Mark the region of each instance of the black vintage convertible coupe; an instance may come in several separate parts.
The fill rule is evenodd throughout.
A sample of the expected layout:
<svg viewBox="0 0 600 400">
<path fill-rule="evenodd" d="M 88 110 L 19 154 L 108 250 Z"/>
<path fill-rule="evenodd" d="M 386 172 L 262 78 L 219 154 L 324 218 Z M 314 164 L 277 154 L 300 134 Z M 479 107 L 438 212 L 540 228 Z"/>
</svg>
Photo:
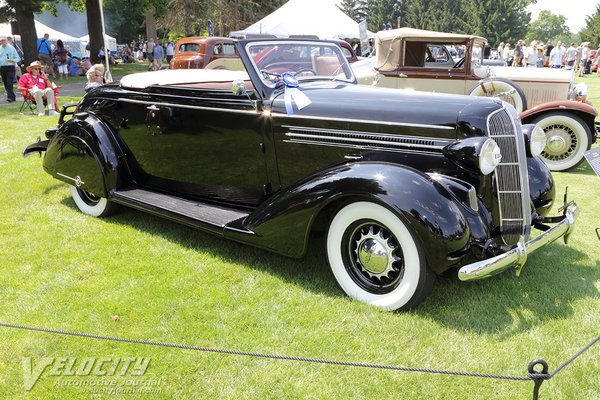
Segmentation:
<svg viewBox="0 0 600 400">
<path fill-rule="evenodd" d="M 68 106 L 62 112 L 58 128 L 46 131 L 47 140 L 29 145 L 23 155 L 45 151 L 44 170 L 69 185 L 76 204 L 86 214 L 105 217 L 117 203 L 158 215 L 219 235 L 292 257 L 304 255 L 311 230 L 325 230 L 327 255 L 334 276 L 348 296 L 391 311 L 416 305 L 431 291 L 435 275 L 457 267 L 460 280 L 480 279 L 510 268 L 519 273 L 529 253 L 563 236 L 565 242 L 574 226 L 576 204 L 565 202 L 559 216 L 547 217 L 554 204 L 554 182 L 548 169 L 538 157 L 545 145 L 545 133 L 533 125 L 521 125 L 514 108 L 498 100 L 464 96 L 442 95 L 359 86 L 340 48 L 334 43 L 320 41 L 262 39 L 235 42 L 241 59 L 214 69 L 161 71 L 126 76 L 117 84 L 108 84 L 86 94 L 73 112 Z M 540 232 L 532 236 L 532 227 Z"/>
</svg>

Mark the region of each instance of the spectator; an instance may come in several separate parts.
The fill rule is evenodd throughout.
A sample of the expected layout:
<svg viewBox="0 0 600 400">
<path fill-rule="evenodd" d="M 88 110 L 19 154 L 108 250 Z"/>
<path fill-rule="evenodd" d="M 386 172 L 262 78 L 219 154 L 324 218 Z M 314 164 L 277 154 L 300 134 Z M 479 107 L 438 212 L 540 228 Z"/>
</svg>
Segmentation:
<svg viewBox="0 0 600 400">
<path fill-rule="evenodd" d="M 579 74 L 580 78 L 584 74 L 590 72 L 586 72 L 586 71 L 588 60 L 590 50 L 589 47 L 589 42 L 583 42 L 581 45 L 581 57 L 579 65 Z"/>
<path fill-rule="evenodd" d="M 153 48 L 153 60 L 151 68 L 153 71 L 160 70 L 162 64 L 162 60 L 164 56 L 163 48 L 162 47 L 158 39 L 155 39 L 155 42 Z"/>
<path fill-rule="evenodd" d="M 497 50 L 497 57 L 502 60 L 503 58 L 504 42 L 501 42 L 498 47 Z"/>
<path fill-rule="evenodd" d="M 575 47 L 575 43 L 571 43 L 569 47 L 566 51 L 565 53 L 566 67 L 567 70 L 571 70 L 573 68 L 578 52 L 576 48 Z"/>
<path fill-rule="evenodd" d="M 68 67 L 68 53 L 64 46 L 63 42 L 59 39 L 56 44 L 56 47 L 53 53 L 54 60 L 54 64 L 56 65 L 59 75 L 61 79 L 68 79 L 69 74 Z"/>
<path fill-rule="evenodd" d="M 19 61 L 16 61 L 15 66 L 15 72 L 16 80 L 18 80 L 22 74 L 22 69 L 21 69 L 24 65 L 24 54 L 21 48 L 14 42 L 13 43 L 13 39 L 11 36 L 7 36 L 7 41 L 8 45 L 10 45 L 14 47 L 20 59 Z"/>
<path fill-rule="evenodd" d="M 502 52 L 502 59 L 508 63 L 508 62 L 510 55 L 510 49 L 511 45 L 508 43 L 506 43 Z"/>
<path fill-rule="evenodd" d="M 545 65 L 545 58 L 544 49 L 542 46 L 538 46 L 536 50 L 536 56 L 535 67 L 538 68 L 543 68 Z"/>
<path fill-rule="evenodd" d="M 562 64 L 565 53 L 565 49 L 562 45 L 562 41 L 558 40 L 556 48 L 555 46 L 550 53 L 550 64 L 551 68 L 562 68 Z"/>
<path fill-rule="evenodd" d="M 154 58 L 153 56 L 154 40 L 155 39 L 151 38 L 150 39 L 147 43 L 147 52 L 146 57 L 149 62 L 149 69 L 151 69 Z"/>
<path fill-rule="evenodd" d="M 83 59 L 79 65 L 82 71 L 82 75 L 85 75 L 88 71 L 88 70 L 92 68 L 92 65 L 89 58 L 87 57 L 83 57 Z"/>
<path fill-rule="evenodd" d="M 94 64 L 86 73 L 87 78 L 87 82 L 85 88 L 86 92 L 91 90 L 96 87 L 103 85 L 105 82 L 104 76 L 105 68 L 103 64 Z"/>
<path fill-rule="evenodd" d="M 54 89 L 57 87 L 48 79 L 48 75 L 44 72 L 42 72 L 43 65 L 38 61 L 34 61 L 26 68 L 27 72 L 20 77 L 18 85 L 34 97 L 38 111 L 38 116 L 44 116 L 45 112 L 44 99 L 46 99 L 48 106 L 48 116 L 58 115 L 55 109 L 55 94 Z"/>
<path fill-rule="evenodd" d="M 514 52 L 514 56 L 512 66 L 514 67 L 518 67 L 522 66 L 523 57 L 524 53 L 523 51 L 524 43 L 522 40 L 518 40 L 517 44 L 515 47 Z"/>
<path fill-rule="evenodd" d="M 46 74 L 51 74 L 53 78 L 57 78 L 54 69 L 53 61 L 51 57 L 52 53 L 52 46 L 49 40 L 49 34 L 47 33 L 42 37 L 37 40 L 37 45 L 38 57 L 42 64 L 44 65 Z"/>
<path fill-rule="evenodd" d="M 0 37 L 0 73 L 7 95 L 7 102 L 14 102 L 16 98 L 13 88 L 13 86 L 15 75 L 15 65 L 21 60 L 15 48 L 8 44 L 6 37 Z"/>
<path fill-rule="evenodd" d="M 166 61 L 170 66 L 170 62 L 174 55 L 174 45 L 172 41 L 168 41 L 167 45 L 166 46 Z"/>
<path fill-rule="evenodd" d="M 536 41 L 532 41 L 529 48 L 527 48 L 526 56 L 525 61 L 524 63 L 526 67 L 535 67 L 538 60 L 537 42 Z"/>
</svg>

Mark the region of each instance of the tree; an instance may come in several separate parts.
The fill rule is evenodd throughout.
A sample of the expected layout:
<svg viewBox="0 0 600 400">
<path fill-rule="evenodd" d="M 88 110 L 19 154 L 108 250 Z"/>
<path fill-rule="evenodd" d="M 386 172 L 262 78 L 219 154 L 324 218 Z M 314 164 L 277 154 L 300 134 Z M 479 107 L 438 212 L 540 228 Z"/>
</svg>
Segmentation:
<svg viewBox="0 0 600 400">
<path fill-rule="evenodd" d="M 549 10 L 541 10 L 537 19 L 530 24 L 526 38 L 526 42 L 528 43 L 534 40 L 540 40 L 544 42 L 548 40 L 554 41 L 560 38 L 564 40 L 571 36 L 571 32 L 569 28 L 566 24 L 566 16 L 554 14 Z"/>
<path fill-rule="evenodd" d="M 369 30 L 377 32 L 376 31 L 382 30 L 383 25 L 390 24 L 394 29 L 396 26 L 396 19 L 401 16 L 402 2 L 401 0 L 367 0 L 367 19 Z"/>
<path fill-rule="evenodd" d="M 600 46 L 600 5 L 597 5 L 596 10 L 594 14 L 586 17 L 586 25 L 579 33 L 580 39 L 583 41 L 589 41 L 592 47 L 596 46 Z"/>
<path fill-rule="evenodd" d="M 464 20 L 466 24 L 471 29 L 468 33 L 482 36 L 486 38 L 490 44 L 496 45 L 502 42 L 509 42 L 514 43 L 520 39 L 524 39 L 527 32 L 527 27 L 531 19 L 531 14 L 526 9 L 530 4 L 535 3 L 535 0 L 463 0 L 463 6 Z"/>
<path fill-rule="evenodd" d="M 21 38 L 21 43 L 24 54 L 24 61 L 27 65 L 38 58 L 38 52 L 36 46 L 37 37 L 34 20 L 34 13 L 39 12 L 43 9 L 45 2 L 41 0 L 8 0 L 0 9 L 0 13 L 3 21 L 8 21 L 14 19 L 17 21 Z"/>
<path fill-rule="evenodd" d="M 367 19 L 367 0 L 343 0 L 338 6 L 339 9 L 355 21 L 360 22 L 363 20 Z"/>
<path fill-rule="evenodd" d="M 404 0 L 403 5 L 404 13 L 402 23 L 403 26 L 408 27 L 445 32 L 466 33 L 469 29 L 463 17 L 465 5 L 465 0 L 452 1 L 444 0 Z"/>
</svg>

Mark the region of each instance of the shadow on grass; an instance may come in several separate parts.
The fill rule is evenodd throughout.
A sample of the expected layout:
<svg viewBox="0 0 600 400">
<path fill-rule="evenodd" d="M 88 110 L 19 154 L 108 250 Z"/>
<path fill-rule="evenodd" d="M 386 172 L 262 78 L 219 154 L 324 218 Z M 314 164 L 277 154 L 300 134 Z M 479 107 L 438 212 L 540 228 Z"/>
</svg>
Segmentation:
<svg viewBox="0 0 600 400">
<path fill-rule="evenodd" d="M 301 259 L 296 259 L 283 256 L 264 250 L 229 240 L 172 221 L 123 206 L 119 206 L 115 214 L 102 220 L 119 225 L 127 225 L 137 230 L 150 233 L 180 246 L 201 252 L 206 252 L 226 262 L 246 265 L 251 268 L 261 270 L 288 282 L 304 287 L 313 292 L 329 296 L 340 297 L 346 296 L 337 285 L 333 276 L 329 269 L 325 256 L 324 239 L 322 234 L 315 234 L 311 235 L 306 255 Z M 60 202 L 74 210 L 80 212 L 71 197 L 66 197 Z"/>
<path fill-rule="evenodd" d="M 560 239 L 543 250 L 531 255 L 519 279 L 507 272 L 488 279 L 469 283 L 461 282 L 455 277 L 439 277 L 431 294 L 425 302 L 409 312 L 432 319 L 449 328 L 469 332 L 489 334 L 502 338 L 525 331 L 550 319 L 565 319 L 574 313 L 573 303 L 582 299 L 600 297 L 594 282 L 600 281 L 600 263 L 589 259 L 585 253 L 564 245 Z M 345 297 L 330 271 L 326 260 L 323 234 L 312 234 L 305 258 L 298 260 L 285 257 L 246 245 L 226 240 L 162 218 L 124 207 L 119 207 L 118 213 L 104 220 L 109 223 L 130 226 L 138 230 L 151 233 L 183 247 L 212 254 L 227 262 L 238 263 L 267 273 L 316 293 L 332 297 Z M 64 205 L 79 211 L 70 196 L 61 200 Z"/>
<path fill-rule="evenodd" d="M 457 278 L 443 277 L 439 278 L 432 294 L 425 303 L 414 311 L 418 314 L 429 317 L 450 328 L 477 333 L 493 334 L 502 338 L 526 331 L 539 324 L 551 319 L 566 319 L 574 313 L 574 302 L 588 298 L 599 298 L 600 294 L 594 283 L 600 281 L 600 263 L 592 260 L 584 253 L 563 244 L 561 239 L 530 256 L 519 278 L 508 272 L 484 280 L 467 283 L 459 282 Z"/>
</svg>

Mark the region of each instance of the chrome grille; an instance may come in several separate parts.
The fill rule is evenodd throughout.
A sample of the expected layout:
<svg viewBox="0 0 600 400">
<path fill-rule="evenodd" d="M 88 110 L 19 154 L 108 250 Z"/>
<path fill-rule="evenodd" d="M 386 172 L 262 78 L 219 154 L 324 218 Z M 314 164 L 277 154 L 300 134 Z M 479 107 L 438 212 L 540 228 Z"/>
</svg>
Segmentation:
<svg viewBox="0 0 600 400">
<path fill-rule="evenodd" d="M 488 122 L 488 133 L 490 138 L 494 139 L 500 148 L 502 156 L 501 162 L 494 173 L 498 198 L 501 234 L 503 241 L 507 244 L 516 244 L 521 236 L 529 237 L 531 220 L 530 201 L 524 138 L 521 132 L 521 126 L 518 116 L 512 107 L 506 107 L 490 115 Z"/>
</svg>

